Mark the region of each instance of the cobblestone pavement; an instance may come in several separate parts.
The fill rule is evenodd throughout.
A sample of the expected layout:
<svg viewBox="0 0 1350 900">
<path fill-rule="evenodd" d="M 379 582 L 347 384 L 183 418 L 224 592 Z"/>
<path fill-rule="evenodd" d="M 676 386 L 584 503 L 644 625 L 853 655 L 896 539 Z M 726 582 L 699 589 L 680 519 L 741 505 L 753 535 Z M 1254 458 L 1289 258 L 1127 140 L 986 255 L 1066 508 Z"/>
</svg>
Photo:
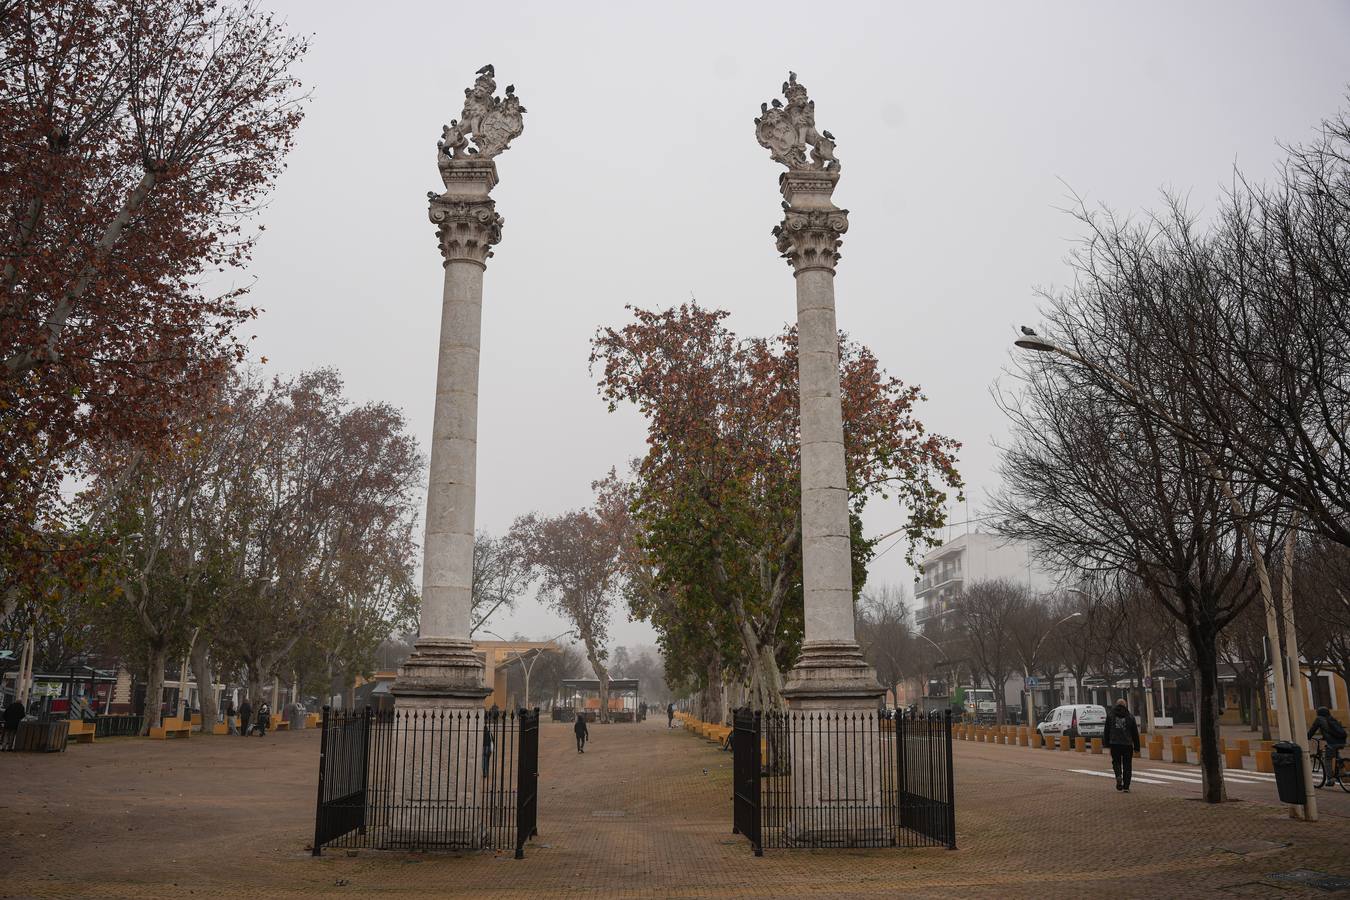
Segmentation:
<svg viewBox="0 0 1350 900">
<path fill-rule="evenodd" d="M 587 753 L 576 755 L 568 725 L 542 725 L 540 837 L 521 862 L 506 856 L 327 852 L 317 860 L 304 849 L 312 832 L 318 733 L 311 731 L 249 739 L 195 736 L 189 741 L 108 740 L 56 755 L 0 754 L 0 771 L 8 788 L 0 801 L 0 897 L 168 897 L 241 895 L 254 897 L 429 896 L 538 897 L 855 897 L 906 894 L 929 897 L 1023 897 L 1091 893 L 1098 897 L 1327 897 L 1322 891 L 1271 881 L 1267 876 L 1301 868 L 1350 877 L 1350 819 L 1336 814 L 1315 825 L 1290 820 L 1278 804 L 1253 798 L 1212 807 L 1177 791 L 1158 788 L 1117 795 L 1109 781 L 1068 771 L 1104 765 L 1046 751 L 957 743 L 959 850 L 769 851 L 757 860 L 744 840 L 730 834 L 730 755 L 660 720 L 637 725 L 594 726 Z"/>
</svg>

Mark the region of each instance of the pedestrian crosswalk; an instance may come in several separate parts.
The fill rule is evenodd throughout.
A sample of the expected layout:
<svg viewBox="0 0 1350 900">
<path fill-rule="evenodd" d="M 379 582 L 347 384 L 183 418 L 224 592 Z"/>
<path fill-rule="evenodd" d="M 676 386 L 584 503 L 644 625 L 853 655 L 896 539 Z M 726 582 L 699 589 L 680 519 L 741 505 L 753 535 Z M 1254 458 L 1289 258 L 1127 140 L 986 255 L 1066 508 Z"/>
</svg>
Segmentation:
<svg viewBox="0 0 1350 900">
<path fill-rule="evenodd" d="M 1131 787 L 1138 784 L 1170 786 L 1177 787 L 1192 786 L 1198 789 L 1202 783 L 1202 776 L 1200 770 L 1172 769 L 1163 770 L 1157 768 L 1143 767 L 1136 764 L 1131 775 Z M 1274 785 L 1274 775 L 1249 771 L 1225 770 L 1223 774 L 1225 782 L 1236 785 Z M 1106 778 L 1114 780 L 1114 773 L 1110 770 L 1076 768 L 1068 770 L 1073 773 Z"/>
</svg>

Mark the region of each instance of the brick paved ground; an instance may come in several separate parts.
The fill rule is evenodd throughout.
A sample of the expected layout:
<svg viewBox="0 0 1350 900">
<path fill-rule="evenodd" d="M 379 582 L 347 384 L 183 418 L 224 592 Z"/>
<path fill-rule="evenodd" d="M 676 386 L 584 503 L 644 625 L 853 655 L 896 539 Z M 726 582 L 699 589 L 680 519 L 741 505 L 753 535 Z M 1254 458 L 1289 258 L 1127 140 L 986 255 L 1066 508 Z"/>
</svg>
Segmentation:
<svg viewBox="0 0 1350 900">
<path fill-rule="evenodd" d="M 55 756 L 0 754 L 0 772 L 8 789 L 0 800 L 0 896 L 420 896 L 860 897 L 908 892 L 933 897 L 1052 896 L 1089 892 L 1099 897 L 1326 896 L 1319 891 L 1276 885 L 1266 875 L 1301 868 L 1350 876 L 1350 803 L 1331 797 L 1324 823 L 1291 822 L 1264 789 L 1244 789 L 1247 799 L 1212 808 L 1178 790 L 1143 785 L 1127 796 L 1115 793 L 1109 781 L 1067 771 L 1105 765 L 1103 758 L 970 744 L 957 744 L 959 850 L 768 852 L 756 860 L 744 841 L 729 834 L 730 756 L 687 734 L 656 723 L 594 727 L 590 751 L 578 757 L 567 725 L 542 726 L 540 838 L 523 862 L 486 854 L 328 854 L 316 861 L 304 849 L 312 828 L 317 732 L 282 734 L 261 739 L 193 737 L 189 742 L 110 740 Z"/>
</svg>

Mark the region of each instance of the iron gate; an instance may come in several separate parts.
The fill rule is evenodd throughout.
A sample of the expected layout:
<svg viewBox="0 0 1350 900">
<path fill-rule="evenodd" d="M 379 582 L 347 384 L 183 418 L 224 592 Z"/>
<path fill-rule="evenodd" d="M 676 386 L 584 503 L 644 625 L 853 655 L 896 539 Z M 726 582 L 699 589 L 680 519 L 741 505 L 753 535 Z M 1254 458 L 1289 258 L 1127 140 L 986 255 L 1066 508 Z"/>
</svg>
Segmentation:
<svg viewBox="0 0 1350 900">
<path fill-rule="evenodd" d="M 524 858 L 524 844 L 531 838 L 537 836 L 539 717 L 539 710 L 521 710 L 517 786 L 517 828 L 515 852 L 515 859 Z"/>
<path fill-rule="evenodd" d="M 733 760 L 733 834 L 743 834 L 751 842 L 756 856 L 762 856 L 760 805 L 762 768 L 760 736 L 761 732 L 761 713 L 743 708 L 734 711 L 732 736 Z"/>
<path fill-rule="evenodd" d="M 369 707 L 358 713 L 333 712 L 325 705 L 322 714 L 318 792 L 313 853 L 318 856 L 322 846 L 354 831 L 365 832 L 369 765 L 368 761 L 373 714 Z"/>
</svg>

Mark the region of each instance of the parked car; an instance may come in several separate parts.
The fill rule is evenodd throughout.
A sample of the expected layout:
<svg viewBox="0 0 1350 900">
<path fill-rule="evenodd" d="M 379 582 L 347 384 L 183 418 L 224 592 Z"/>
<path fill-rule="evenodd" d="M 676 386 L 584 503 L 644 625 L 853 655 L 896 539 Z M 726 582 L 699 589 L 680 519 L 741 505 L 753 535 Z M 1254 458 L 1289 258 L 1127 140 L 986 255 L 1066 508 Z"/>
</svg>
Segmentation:
<svg viewBox="0 0 1350 900">
<path fill-rule="evenodd" d="M 1099 705 L 1079 704 L 1055 707 L 1036 727 L 1041 735 L 1067 735 L 1074 737 L 1103 738 L 1106 715 L 1105 707 Z"/>
</svg>

